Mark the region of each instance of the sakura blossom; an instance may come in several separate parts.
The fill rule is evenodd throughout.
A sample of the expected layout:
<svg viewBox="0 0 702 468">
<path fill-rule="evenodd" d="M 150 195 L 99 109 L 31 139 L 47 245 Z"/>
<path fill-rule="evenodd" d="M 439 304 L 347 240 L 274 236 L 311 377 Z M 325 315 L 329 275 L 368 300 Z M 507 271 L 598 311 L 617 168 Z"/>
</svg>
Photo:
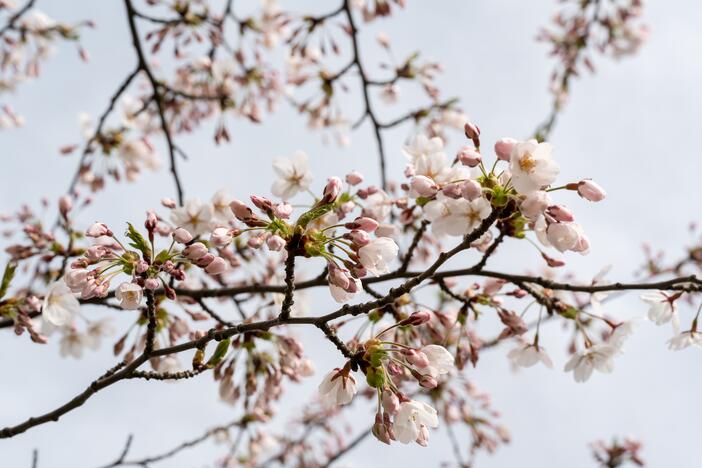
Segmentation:
<svg viewBox="0 0 702 468">
<path fill-rule="evenodd" d="M 203 203 L 199 198 L 194 198 L 187 201 L 183 207 L 179 207 L 171 210 L 170 218 L 173 224 L 177 227 L 183 228 L 194 236 L 198 236 L 206 233 L 212 227 L 213 217 L 213 209 L 211 205 Z"/>
<path fill-rule="evenodd" d="M 422 432 L 422 428 L 435 428 L 439 426 L 437 411 L 428 404 L 414 400 L 402 402 L 398 411 L 394 418 L 394 430 L 398 441 L 404 444 L 408 444 L 412 442 L 416 442 Z"/>
<path fill-rule="evenodd" d="M 58 281 L 49 286 L 47 291 L 42 308 L 42 317 L 47 321 L 53 325 L 59 327 L 70 325 L 74 318 L 79 312 L 80 308 L 80 304 L 64 281 Z"/>
<path fill-rule="evenodd" d="M 575 381 L 581 383 L 587 381 L 595 370 L 604 373 L 610 373 L 614 370 L 613 362 L 613 358 L 618 352 L 617 348 L 608 344 L 597 344 L 586 348 L 583 350 L 575 353 L 566 364 L 564 368 L 566 372 L 572 371 Z"/>
<path fill-rule="evenodd" d="M 339 369 L 335 369 L 325 376 L 319 387 L 320 394 L 326 403 L 333 405 L 344 405 L 350 403 L 357 391 L 355 380 L 353 376 Z"/>
<path fill-rule="evenodd" d="M 308 168 L 308 157 L 306 153 L 298 150 L 291 159 L 278 158 L 274 161 L 273 168 L 279 178 L 274 183 L 271 190 L 274 195 L 283 199 L 287 200 L 295 196 L 298 192 L 303 191 L 308 189 L 312 181 L 312 175 Z"/>
<path fill-rule="evenodd" d="M 515 144 L 510 155 L 510 168 L 512 179 L 512 183 L 517 191 L 521 194 L 527 195 L 548 186 L 554 182 L 560 171 L 559 166 L 552 160 L 552 146 L 547 143 L 538 143 L 535 139 Z"/>
<path fill-rule="evenodd" d="M 554 367 L 553 361 L 543 348 L 536 344 L 529 344 L 514 348 L 508 352 L 507 356 L 512 363 L 517 367 L 521 367 L 528 368 L 540 363 L 550 369 Z"/>
</svg>

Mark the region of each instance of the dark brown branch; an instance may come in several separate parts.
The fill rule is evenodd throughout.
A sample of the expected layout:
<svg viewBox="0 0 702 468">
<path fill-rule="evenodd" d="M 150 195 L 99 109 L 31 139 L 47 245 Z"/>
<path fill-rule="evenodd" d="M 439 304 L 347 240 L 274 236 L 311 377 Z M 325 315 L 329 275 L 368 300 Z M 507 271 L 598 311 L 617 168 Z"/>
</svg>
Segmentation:
<svg viewBox="0 0 702 468">
<path fill-rule="evenodd" d="M 288 256 L 285 261 L 285 278 L 284 280 L 285 284 L 284 297 L 279 318 L 284 321 L 288 319 L 290 315 L 291 309 L 294 303 L 295 280 L 295 253 L 288 249 Z"/>
</svg>

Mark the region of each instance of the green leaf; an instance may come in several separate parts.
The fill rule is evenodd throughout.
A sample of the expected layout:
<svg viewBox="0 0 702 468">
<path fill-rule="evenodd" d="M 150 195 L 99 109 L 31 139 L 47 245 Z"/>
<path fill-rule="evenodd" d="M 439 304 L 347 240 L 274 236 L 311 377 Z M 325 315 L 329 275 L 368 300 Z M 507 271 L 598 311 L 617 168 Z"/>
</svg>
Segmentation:
<svg viewBox="0 0 702 468">
<path fill-rule="evenodd" d="M 6 266 L 3 274 L 2 281 L 0 284 L 0 300 L 4 297 L 14 276 L 17 266 L 17 265 L 12 262 L 8 262 Z"/>
<path fill-rule="evenodd" d="M 131 223 L 127 223 L 128 227 L 127 231 L 125 232 L 125 236 L 129 238 L 132 242 L 128 244 L 143 253 L 143 258 L 151 258 L 151 249 L 147 240 L 135 229 Z"/>
<path fill-rule="evenodd" d="M 334 204 L 332 203 L 327 204 L 315 207 L 305 213 L 301 215 L 296 224 L 301 227 L 304 228 L 312 221 L 322 216 L 334 208 Z"/>
<path fill-rule="evenodd" d="M 230 345 L 232 339 L 228 338 L 219 342 L 213 354 L 206 364 L 207 368 L 213 368 L 223 360 L 226 355 Z"/>
</svg>

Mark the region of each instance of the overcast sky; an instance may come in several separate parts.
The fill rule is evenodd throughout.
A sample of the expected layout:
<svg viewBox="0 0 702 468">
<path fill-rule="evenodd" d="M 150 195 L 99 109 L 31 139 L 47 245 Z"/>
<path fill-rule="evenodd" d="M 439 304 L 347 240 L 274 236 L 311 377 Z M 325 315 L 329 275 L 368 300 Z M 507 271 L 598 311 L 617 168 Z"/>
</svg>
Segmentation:
<svg viewBox="0 0 702 468">
<path fill-rule="evenodd" d="M 585 76 L 575 82 L 572 97 L 551 138 L 564 182 L 591 176 L 609 191 L 606 202 L 594 205 L 563 194 L 593 242 L 590 256 L 567 255 L 569 266 L 586 279 L 608 264 L 614 264 L 611 279 L 629 279 L 641 262 L 643 240 L 676 254 L 690 241 L 686 226 L 698 216 L 700 162 L 697 136 L 702 114 L 702 29 L 702 2 L 679 0 L 646 4 L 645 20 L 651 28 L 651 38 L 637 56 L 617 62 L 599 59 L 597 76 Z M 697 463 L 702 377 L 697 371 L 702 350 L 692 349 L 673 354 L 664 345 L 672 331 L 645 323 L 633 338 L 612 375 L 595 374 L 587 384 L 577 384 L 560 369 L 567 358 L 559 327 L 550 324 L 542 337 L 558 367 L 553 372 L 538 367 L 512 374 L 503 347 L 484 353 L 477 369 L 467 374 L 490 394 L 514 440 L 492 456 L 479 456 L 478 466 L 593 467 L 586 444 L 594 439 L 632 433 L 645 443 L 644 456 L 651 466 L 695 467 Z M 483 0 L 424 2 L 414 0 L 401 14 L 363 29 L 362 46 L 371 65 L 381 60 L 373 39 L 382 30 L 392 37 L 398 56 L 418 50 L 444 64 L 446 74 L 439 80 L 446 96 L 457 96 L 488 142 L 503 136 L 527 137 L 548 112 L 547 80 L 552 66 L 545 47 L 533 38 L 556 10 L 557 1 Z M 134 63 L 121 1 L 37 2 L 52 16 L 66 20 L 93 18 L 99 27 L 84 34 L 84 44 L 93 56 L 91 64 L 81 64 L 72 46 L 63 47 L 45 68 L 43 79 L 25 85 L 6 101 L 29 120 L 25 128 L 0 133 L 0 155 L 3 165 L 0 188 L 0 212 L 10 212 L 26 201 L 36 206 L 43 195 L 55 200 L 64 191 L 77 163 L 76 157 L 59 157 L 56 148 L 78 140 L 77 113 L 84 111 L 97 115 Z M 115 459 L 128 433 L 134 433 L 134 455 L 154 454 L 236 416 L 220 401 L 208 375 L 175 385 L 140 381 L 122 382 L 98 394 L 77 411 L 12 439 L 0 441 L 2 466 L 29 466 L 33 447 L 40 450 L 40 467 L 92 467 Z M 376 178 L 376 146 L 366 125 L 352 135 L 352 145 L 345 149 L 322 145 L 319 135 L 308 132 L 292 111 L 285 108 L 258 127 L 238 120 L 231 124 L 232 144 L 216 148 L 209 132 L 178 140 L 192 159 L 181 166 L 186 195 L 208 199 L 217 188 L 226 187 L 240 199 L 251 193 L 268 194 L 272 158 L 303 149 L 310 155 L 318 189 L 327 177 L 356 169 Z M 6 331 L 0 340 L 3 371 L 0 375 L 0 426 L 15 424 L 29 416 L 50 410 L 74 396 L 114 361 L 109 345 L 79 361 L 58 358 L 58 343 L 39 346 Z M 174 192 L 166 171 L 143 176 L 137 184 L 109 185 L 82 220 L 99 219 L 115 225 L 128 221 L 142 222 L 143 212 Z M 388 448 L 370 439 L 343 461 L 357 466 L 413 466 L 451 459 L 449 444 L 440 433 L 433 433 L 430 448 L 396 445 Z M 297 330 L 321 373 L 341 362 L 317 333 Z M 515 252 L 516 242 L 509 242 L 490 265 L 513 273 L 539 267 L 533 256 Z M 398 179 L 405 162 L 399 147 L 413 130 L 406 125 L 390 133 L 386 141 L 391 177 Z M 206 466 L 222 452 L 207 443 L 159 466 Z M 607 305 L 611 313 L 624 318 L 645 314 L 646 307 L 634 295 Z M 292 413 L 314 392 L 319 376 L 295 389 L 282 414 Z M 296 3 L 299 8 L 327 10 L 332 2 L 310 1 Z M 333 308 L 326 295 L 312 295 L 310 300 L 322 311 Z M 409 101 L 383 113 L 388 118 L 418 104 Z M 359 431 L 371 421 L 371 412 L 355 415 Z M 132 317 L 124 315 L 115 324 L 127 325 Z"/>
</svg>

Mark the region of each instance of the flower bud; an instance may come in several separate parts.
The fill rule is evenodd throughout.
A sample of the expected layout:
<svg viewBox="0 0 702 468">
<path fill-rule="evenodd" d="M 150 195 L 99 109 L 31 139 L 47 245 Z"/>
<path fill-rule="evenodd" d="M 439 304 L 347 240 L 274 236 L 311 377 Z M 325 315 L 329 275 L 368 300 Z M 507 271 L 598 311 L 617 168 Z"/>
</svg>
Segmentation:
<svg viewBox="0 0 702 468">
<path fill-rule="evenodd" d="M 474 149 L 467 146 L 464 146 L 458 153 L 457 157 L 460 162 L 465 166 L 471 167 L 475 167 L 481 163 L 482 157 L 479 152 Z"/>
<path fill-rule="evenodd" d="M 413 177 L 410 182 L 410 188 L 420 196 L 425 197 L 431 197 L 435 195 L 438 189 L 437 185 L 435 184 L 433 180 L 425 176 L 419 175 Z"/>
<path fill-rule="evenodd" d="M 558 222 L 573 222 L 575 218 L 570 210 L 566 207 L 562 205 L 552 205 L 547 208 L 547 213 Z"/>
<path fill-rule="evenodd" d="M 59 211 L 63 218 L 67 218 L 67 213 L 71 210 L 73 205 L 71 197 L 67 195 L 65 195 L 61 197 L 60 196 L 58 205 L 59 207 Z"/>
<path fill-rule="evenodd" d="M 462 192 L 461 185 L 457 183 L 452 183 L 443 187 L 442 192 L 445 196 L 449 198 L 456 199 L 461 198 Z"/>
<path fill-rule="evenodd" d="M 423 368 L 429 366 L 429 360 L 425 353 L 421 351 L 414 349 L 409 349 L 404 351 L 405 359 L 411 364 L 417 367 Z"/>
<path fill-rule="evenodd" d="M 191 241 L 192 241 L 193 237 L 186 229 L 179 227 L 173 232 L 173 236 L 176 242 L 184 244 L 186 244 Z"/>
<path fill-rule="evenodd" d="M 382 398 L 382 405 L 385 411 L 389 413 L 394 415 L 398 412 L 400 407 L 400 403 L 398 398 L 396 394 L 391 391 L 387 390 L 383 391 Z"/>
<path fill-rule="evenodd" d="M 227 266 L 226 262 L 223 258 L 219 257 L 215 257 L 205 268 L 206 272 L 212 275 L 217 275 L 223 273 L 227 270 Z"/>
<path fill-rule="evenodd" d="M 342 182 L 340 178 L 334 176 L 329 179 L 324 189 L 322 199 L 320 203 L 325 204 L 333 203 L 337 198 L 341 190 L 342 186 Z"/>
<path fill-rule="evenodd" d="M 344 238 L 349 239 L 357 247 L 361 247 L 366 245 L 370 243 L 371 241 L 370 235 L 366 232 L 362 230 L 352 230 L 344 235 Z"/>
<path fill-rule="evenodd" d="M 86 236 L 95 238 L 103 236 L 112 236 L 112 233 L 107 226 L 103 223 L 95 222 L 86 232 Z"/>
<path fill-rule="evenodd" d="M 230 204 L 230 208 L 233 213 L 238 220 L 243 221 L 249 218 L 253 217 L 253 213 L 251 209 L 247 205 L 242 202 L 238 200 L 233 200 Z"/>
<path fill-rule="evenodd" d="M 139 260 L 136 265 L 135 269 L 138 274 L 141 274 L 148 270 L 149 266 L 147 262 L 143 260 Z"/>
<path fill-rule="evenodd" d="M 176 208 L 177 204 L 176 204 L 175 200 L 168 198 L 164 198 L 162 199 L 161 200 L 161 204 L 165 207 L 171 209 L 172 209 Z"/>
<path fill-rule="evenodd" d="M 604 189 L 596 183 L 590 179 L 586 179 L 578 183 L 577 190 L 579 195 L 589 201 L 598 202 L 604 199 L 606 195 L 606 193 Z"/>
<path fill-rule="evenodd" d="M 580 238 L 580 234 L 575 224 L 576 223 L 551 223 L 547 229 L 547 237 L 549 242 L 557 249 L 561 252 L 568 250 L 572 250 L 577 244 Z"/>
<path fill-rule="evenodd" d="M 346 223 L 345 227 L 348 229 L 359 229 L 369 233 L 373 232 L 378 228 L 379 224 L 376 220 L 366 217 L 358 217 L 352 222 Z"/>
<path fill-rule="evenodd" d="M 460 186 L 461 190 L 461 194 L 466 200 L 472 201 L 482 196 L 482 187 L 477 181 L 469 180 L 464 182 Z"/>
<path fill-rule="evenodd" d="M 499 160 L 508 161 L 510 160 L 513 147 L 518 141 L 512 138 L 502 138 L 496 142 L 494 146 L 494 150 L 496 155 Z"/>
<path fill-rule="evenodd" d="M 435 388 L 439 385 L 435 378 L 430 375 L 422 375 L 419 381 L 419 385 L 425 388 L 429 388 L 430 389 Z"/>
<path fill-rule="evenodd" d="M 414 326 L 421 325 L 428 322 L 431 318 L 431 314 L 425 310 L 417 311 L 413 313 L 406 319 L 401 322 L 405 325 Z"/>
<path fill-rule="evenodd" d="M 223 227 L 219 227 L 214 229 L 210 237 L 210 241 L 217 247 L 224 247 L 230 244 L 233 238 L 232 233 L 228 228 Z"/>
<path fill-rule="evenodd" d="M 276 217 L 284 219 L 288 219 L 292 213 L 293 209 L 292 205 L 286 202 L 283 202 L 278 204 L 274 207 L 273 212 Z"/>
<path fill-rule="evenodd" d="M 203 256 L 197 259 L 195 262 L 196 265 L 202 268 L 206 268 L 208 266 L 215 260 L 215 256 L 211 253 L 208 252 Z"/>
<path fill-rule="evenodd" d="M 265 240 L 269 249 L 273 251 L 278 251 L 282 250 L 285 246 L 286 242 L 283 238 L 277 235 L 272 235 Z"/>
<path fill-rule="evenodd" d="M 359 184 L 363 182 L 363 178 L 364 179 L 362 174 L 356 171 L 352 171 L 346 175 L 345 179 L 348 184 L 354 186 Z"/>
<path fill-rule="evenodd" d="M 186 247 L 183 251 L 183 255 L 192 261 L 197 261 L 208 253 L 207 247 L 201 242 L 197 242 Z"/>
<path fill-rule="evenodd" d="M 259 209 L 267 213 L 271 212 L 273 210 L 273 206 L 272 201 L 264 197 L 258 196 L 253 194 L 250 198 L 253 204 Z"/>
<path fill-rule="evenodd" d="M 144 285 L 145 288 L 151 290 L 155 290 L 157 289 L 159 285 L 159 281 L 155 278 L 149 278 L 145 280 Z"/>
<path fill-rule="evenodd" d="M 477 149 L 480 145 L 480 138 L 479 140 L 480 133 L 480 129 L 476 125 L 471 122 L 464 123 L 464 131 L 467 138 L 471 140 L 474 144 Z"/>
</svg>

